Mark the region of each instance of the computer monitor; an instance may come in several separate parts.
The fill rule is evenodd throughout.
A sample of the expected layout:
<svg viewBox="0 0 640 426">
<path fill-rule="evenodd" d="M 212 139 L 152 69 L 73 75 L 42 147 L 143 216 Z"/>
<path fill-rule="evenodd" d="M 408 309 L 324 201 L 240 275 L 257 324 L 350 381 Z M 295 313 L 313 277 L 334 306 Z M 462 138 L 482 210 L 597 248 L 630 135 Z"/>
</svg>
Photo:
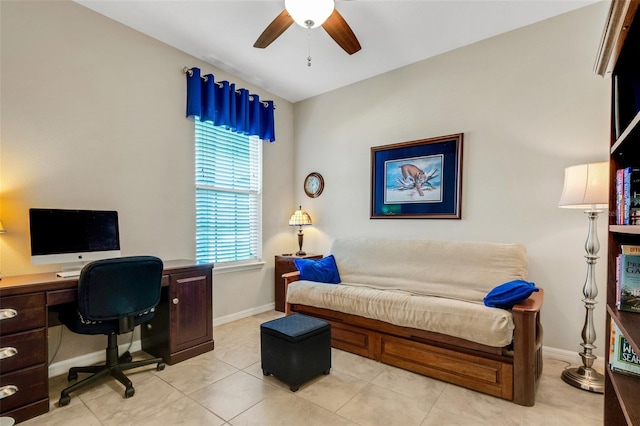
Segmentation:
<svg viewBox="0 0 640 426">
<path fill-rule="evenodd" d="M 31 264 L 62 264 L 62 270 L 68 270 L 81 269 L 84 263 L 90 261 L 121 256 L 120 247 L 118 217 L 118 211 L 78 210 L 31 208 L 29 212 L 31 249 Z"/>
</svg>

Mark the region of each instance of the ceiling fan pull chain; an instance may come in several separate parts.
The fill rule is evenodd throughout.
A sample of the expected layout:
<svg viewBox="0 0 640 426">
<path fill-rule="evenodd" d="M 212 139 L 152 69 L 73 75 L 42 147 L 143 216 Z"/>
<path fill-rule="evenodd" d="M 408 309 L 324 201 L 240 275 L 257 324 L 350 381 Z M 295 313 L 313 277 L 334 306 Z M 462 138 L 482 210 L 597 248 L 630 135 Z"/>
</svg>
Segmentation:
<svg viewBox="0 0 640 426">
<path fill-rule="evenodd" d="M 311 29 L 309 26 L 308 31 L 308 54 L 307 63 L 308 67 L 311 67 Z"/>
</svg>

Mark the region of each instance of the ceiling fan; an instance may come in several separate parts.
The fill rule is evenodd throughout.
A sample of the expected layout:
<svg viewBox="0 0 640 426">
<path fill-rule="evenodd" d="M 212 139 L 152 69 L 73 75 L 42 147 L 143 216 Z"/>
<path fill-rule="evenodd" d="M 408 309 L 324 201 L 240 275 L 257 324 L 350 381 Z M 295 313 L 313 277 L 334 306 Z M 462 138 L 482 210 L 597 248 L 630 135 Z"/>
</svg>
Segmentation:
<svg viewBox="0 0 640 426">
<path fill-rule="evenodd" d="M 321 25 L 341 48 L 351 55 L 361 50 L 360 44 L 352 30 L 342 16 L 335 8 L 335 0 L 285 0 L 285 8 L 266 28 L 254 43 L 255 48 L 266 48 L 281 35 L 295 22 L 304 27 L 311 29 Z"/>
</svg>

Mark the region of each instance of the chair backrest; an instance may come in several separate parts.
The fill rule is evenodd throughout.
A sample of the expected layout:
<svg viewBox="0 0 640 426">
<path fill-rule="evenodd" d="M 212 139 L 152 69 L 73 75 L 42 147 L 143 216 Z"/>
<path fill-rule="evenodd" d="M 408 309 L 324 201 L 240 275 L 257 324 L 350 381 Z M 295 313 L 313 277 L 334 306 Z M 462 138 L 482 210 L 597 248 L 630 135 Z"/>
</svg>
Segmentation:
<svg viewBox="0 0 640 426">
<path fill-rule="evenodd" d="M 159 303 L 161 290 L 163 263 L 159 258 L 151 256 L 132 256 L 95 261 L 88 264 L 82 269 L 79 279 L 78 288 L 78 310 L 84 318 L 93 321 L 115 320 L 120 318 L 138 315 L 149 311 Z"/>
</svg>

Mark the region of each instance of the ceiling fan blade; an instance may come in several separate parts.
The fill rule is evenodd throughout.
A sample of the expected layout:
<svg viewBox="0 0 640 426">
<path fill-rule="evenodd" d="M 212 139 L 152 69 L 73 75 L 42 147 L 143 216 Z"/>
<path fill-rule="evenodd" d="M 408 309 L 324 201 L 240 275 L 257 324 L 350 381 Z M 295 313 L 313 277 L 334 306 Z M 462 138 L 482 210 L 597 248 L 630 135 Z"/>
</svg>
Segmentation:
<svg viewBox="0 0 640 426">
<path fill-rule="evenodd" d="M 283 10 L 266 28 L 258 38 L 254 44 L 254 47 L 259 48 L 265 48 L 271 44 L 275 40 L 287 29 L 294 23 L 294 21 L 286 10 Z"/>
<path fill-rule="evenodd" d="M 361 50 L 361 46 L 355 35 L 350 27 L 339 12 L 335 8 L 332 14 L 322 25 L 325 30 L 335 41 L 342 48 L 350 55 L 351 55 Z"/>
</svg>

